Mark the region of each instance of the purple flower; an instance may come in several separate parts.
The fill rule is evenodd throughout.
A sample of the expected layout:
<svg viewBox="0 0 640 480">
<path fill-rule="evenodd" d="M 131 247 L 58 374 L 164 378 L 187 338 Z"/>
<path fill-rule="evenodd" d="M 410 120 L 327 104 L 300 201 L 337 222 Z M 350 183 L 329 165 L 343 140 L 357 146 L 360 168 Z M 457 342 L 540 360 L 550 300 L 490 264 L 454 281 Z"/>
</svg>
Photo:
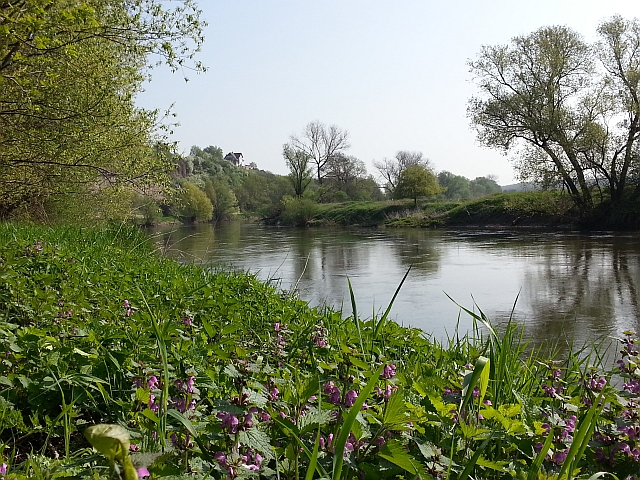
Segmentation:
<svg viewBox="0 0 640 480">
<path fill-rule="evenodd" d="M 182 319 L 182 323 L 186 326 L 191 326 L 193 322 L 191 318 L 187 316 L 183 316 Z"/>
<path fill-rule="evenodd" d="M 389 365 L 385 365 L 385 366 L 383 370 L 383 376 L 385 379 L 389 379 L 395 376 L 396 374 L 396 366 L 393 364 Z"/>
<path fill-rule="evenodd" d="M 274 327 L 274 331 L 278 332 L 282 330 L 281 329 L 280 323 L 276 322 L 275 321 L 273 325 Z"/>
<path fill-rule="evenodd" d="M 353 406 L 353 405 L 358 397 L 358 393 L 354 390 L 349 390 L 345 395 L 344 402 L 345 406 L 349 407 Z"/>
<path fill-rule="evenodd" d="M 339 405 L 341 398 L 341 394 L 339 388 L 332 381 L 328 381 L 323 387 L 323 392 L 329 396 L 327 401 L 332 404 Z"/>
<path fill-rule="evenodd" d="M 143 467 L 137 469 L 137 473 L 139 478 L 149 477 L 150 475 L 150 473 L 147 468 Z"/>
<path fill-rule="evenodd" d="M 148 408 L 149 406 L 150 410 L 156 413 L 159 411 L 159 406 L 155 401 L 156 396 L 152 394 L 150 395 L 150 399 L 148 403 Z"/>
<path fill-rule="evenodd" d="M 220 451 L 219 451 L 215 453 L 213 458 L 221 464 L 221 466 L 226 467 L 227 465 L 227 459 L 224 453 Z"/>
<path fill-rule="evenodd" d="M 126 308 L 130 308 L 130 304 L 128 300 L 124 300 L 124 302 L 123 307 Z"/>
<path fill-rule="evenodd" d="M 231 433 L 237 434 L 239 421 L 237 417 L 227 412 L 219 412 L 217 415 L 218 418 L 222 420 L 222 427 L 227 430 Z"/>
<path fill-rule="evenodd" d="M 148 386 L 151 390 L 158 389 L 159 385 L 159 383 L 157 378 L 155 375 L 151 375 L 153 376 L 150 376 L 148 382 L 147 381 Z"/>
</svg>

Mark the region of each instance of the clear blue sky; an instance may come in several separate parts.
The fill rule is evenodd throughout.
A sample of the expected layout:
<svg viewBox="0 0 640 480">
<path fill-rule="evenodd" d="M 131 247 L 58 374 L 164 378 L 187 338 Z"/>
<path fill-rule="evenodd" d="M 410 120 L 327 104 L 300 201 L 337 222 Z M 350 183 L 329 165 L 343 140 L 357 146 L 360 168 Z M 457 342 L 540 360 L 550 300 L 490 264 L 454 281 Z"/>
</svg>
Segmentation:
<svg viewBox="0 0 640 480">
<path fill-rule="evenodd" d="M 566 25 L 583 34 L 586 40 L 593 40 L 598 22 L 616 13 L 631 18 L 640 14 L 637 2 L 629 0 L 536 0 L 524 1 L 492 0 L 436 1 L 418 0 L 199 0 L 207 24 L 205 44 L 198 58 L 209 68 L 206 74 L 185 73 L 190 81 L 185 83 L 182 75 L 161 67 L 152 72 L 153 79 L 137 99 L 141 107 L 166 109 L 172 105 L 180 124 L 173 136 L 185 154 L 193 144 L 202 147 L 217 145 L 225 152 L 242 152 L 246 162 L 255 162 L 259 168 L 282 174 L 287 172 L 281 152 L 290 135 L 300 133 L 308 122 L 318 120 L 327 124 L 335 124 L 349 132 L 351 147 L 348 152 L 364 161 L 370 173 L 376 174 L 371 161 L 393 156 L 397 150 L 423 151 L 438 171 L 445 170 L 471 178 L 493 173 L 503 185 L 515 181 L 509 160 L 496 151 L 480 147 L 466 117 L 466 102 L 476 91 L 466 61 L 476 56 L 482 45 L 506 44 L 514 36 L 526 34 L 546 25 Z"/>
</svg>

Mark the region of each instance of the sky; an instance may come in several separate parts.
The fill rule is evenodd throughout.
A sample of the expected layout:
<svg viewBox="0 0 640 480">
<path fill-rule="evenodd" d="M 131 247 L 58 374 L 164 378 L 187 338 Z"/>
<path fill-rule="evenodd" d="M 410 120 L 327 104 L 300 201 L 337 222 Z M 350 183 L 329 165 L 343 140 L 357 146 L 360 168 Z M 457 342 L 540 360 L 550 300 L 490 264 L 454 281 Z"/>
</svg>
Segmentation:
<svg viewBox="0 0 640 480">
<path fill-rule="evenodd" d="M 281 151 L 292 135 L 300 135 L 308 122 L 319 121 L 327 125 L 335 124 L 349 133 L 349 154 L 365 162 L 369 173 L 378 176 L 372 161 L 393 157 L 398 150 L 421 151 L 438 172 L 444 170 L 470 178 L 495 174 L 502 186 L 516 181 L 509 159 L 500 152 L 480 146 L 466 114 L 468 98 L 479 93 L 468 68 L 468 61 L 475 58 L 483 45 L 507 44 L 515 36 L 525 35 L 548 25 L 565 25 L 582 34 L 588 42 L 596 39 L 595 29 L 602 20 L 617 13 L 629 19 L 640 15 L 637 2 L 630 0 L 466 0 L 460 1 L 400 0 L 198 0 L 206 23 L 205 42 L 197 58 L 209 69 L 201 75 L 190 71 L 171 73 L 167 67 L 152 70 L 152 79 L 137 98 L 138 106 L 163 111 L 171 107 L 179 124 L 172 137 L 186 155 L 192 146 L 218 146 L 225 152 L 242 152 L 246 163 L 255 162 L 258 168 L 280 174 L 288 173 Z"/>
</svg>

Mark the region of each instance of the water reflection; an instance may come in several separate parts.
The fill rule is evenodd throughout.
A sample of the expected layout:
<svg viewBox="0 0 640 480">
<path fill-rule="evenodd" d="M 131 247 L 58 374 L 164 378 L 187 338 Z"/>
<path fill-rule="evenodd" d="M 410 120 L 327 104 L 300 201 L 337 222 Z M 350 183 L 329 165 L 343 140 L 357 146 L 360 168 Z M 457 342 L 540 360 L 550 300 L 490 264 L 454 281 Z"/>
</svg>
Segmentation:
<svg viewBox="0 0 640 480">
<path fill-rule="evenodd" d="M 507 322 L 517 297 L 514 318 L 525 325 L 526 335 L 537 344 L 567 338 L 580 344 L 606 336 L 618 336 L 623 329 L 640 330 L 640 311 L 638 297 L 640 285 L 640 242 L 632 235 L 589 236 L 574 234 L 515 232 L 451 232 L 416 229 L 390 230 L 360 229 L 304 229 L 272 228 L 233 222 L 214 226 L 164 227 L 154 232 L 175 258 L 212 266 L 254 272 L 262 279 L 279 281 L 282 289 L 297 288 L 301 297 L 315 305 L 326 303 L 338 307 L 344 304 L 345 315 L 350 313 L 347 277 L 351 278 L 360 313 L 384 310 L 409 265 L 413 268 L 394 306 L 393 315 L 398 322 L 418 327 L 444 341 L 458 326 L 459 307 L 445 293 L 467 308 L 474 308 L 474 301 L 495 323 Z M 458 327 L 465 332 L 473 323 L 463 314 Z"/>
</svg>

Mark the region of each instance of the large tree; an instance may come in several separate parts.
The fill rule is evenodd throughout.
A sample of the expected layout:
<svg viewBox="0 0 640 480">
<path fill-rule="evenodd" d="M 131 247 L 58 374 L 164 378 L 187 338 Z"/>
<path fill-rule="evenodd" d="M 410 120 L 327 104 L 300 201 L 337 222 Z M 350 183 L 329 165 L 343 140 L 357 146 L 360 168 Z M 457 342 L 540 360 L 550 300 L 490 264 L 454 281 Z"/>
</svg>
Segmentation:
<svg viewBox="0 0 640 480">
<path fill-rule="evenodd" d="M 400 174 L 393 195 L 395 199 L 410 198 L 414 199 L 414 205 L 417 205 L 417 201 L 418 197 L 437 195 L 445 190 L 438 184 L 438 179 L 431 170 L 420 164 L 407 166 Z"/>
<path fill-rule="evenodd" d="M 312 170 L 310 164 L 310 155 L 306 152 L 302 150 L 293 148 L 290 144 L 285 144 L 283 147 L 283 154 L 286 164 L 290 171 L 288 177 L 291 182 L 297 197 L 302 197 L 305 191 L 312 179 Z"/>
<path fill-rule="evenodd" d="M 562 186 L 568 190 L 577 207 L 584 213 L 593 207 L 592 188 L 602 184 L 607 188 L 614 205 L 622 199 L 626 186 L 631 182 L 638 183 L 640 160 L 638 141 L 640 134 L 640 106 L 638 92 L 640 77 L 640 22 L 636 19 L 630 21 L 617 16 L 602 23 L 598 29 L 600 40 L 594 44 L 588 44 L 575 32 L 565 27 L 544 27 L 526 36 L 516 37 L 507 45 L 483 47 L 477 58 L 469 63 L 481 94 L 469 100 L 468 114 L 481 142 L 485 145 L 515 153 L 515 166 L 522 180 L 534 181 L 541 184 Z M 634 196 L 640 196 L 640 186 L 635 187 Z"/>
<path fill-rule="evenodd" d="M 392 194 L 397 185 L 401 173 L 408 167 L 414 165 L 421 165 L 426 168 L 430 168 L 430 160 L 424 156 L 422 152 L 401 150 L 396 153 L 395 157 L 390 159 L 385 157 L 382 161 L 373 161 L 374 166 L 379 172 L 383 179 L 384 185 L 387 192 Z"/>
<path fill-rule="evenodd" d="M 339 155 L 343 155 L 350 146 L 348 142 L 348 132 L 335 125 L 327 126 L 318 121 L 307 124 L 301 136 L 291 136 L 288 146 L 291 150 L 296 151 L 304 152 L 315 166 L 317 182 L 321 184 L 326 176 L 328 163 L 331 159 Z"/>
<path fill-rule="evenodd" d="M 172 165 L 166 148 L 158 147 L 167 141 L 160 127 L 157 113 L 136 108 L 134 100 L 151 64 L 163 59 L 172 67 L 201 68 L 196 64 L 189 64 L 188 59 L 202 40 L 199 12 L 191 0 L 176 2 L 170 9 L 160 0 L 24 0 L 13 2 L 0 2 L 0 218 L 33 201 L 44 203 L 72 195 L 91 196 L 126 185 L 140 188 L 161 182 Z"/>
</svg>

